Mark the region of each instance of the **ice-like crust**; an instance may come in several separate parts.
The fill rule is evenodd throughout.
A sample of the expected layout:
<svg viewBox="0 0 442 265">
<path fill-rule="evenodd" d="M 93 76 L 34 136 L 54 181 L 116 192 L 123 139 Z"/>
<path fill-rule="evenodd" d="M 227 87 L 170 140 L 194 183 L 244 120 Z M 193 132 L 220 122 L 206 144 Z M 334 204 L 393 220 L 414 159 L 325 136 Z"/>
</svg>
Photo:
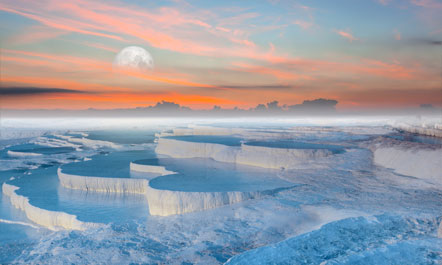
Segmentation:
<svg viewBox="0 0 442 265">
<path fill-rule="evenodd" d="M 229 259 L 225 264 L 298 264 L 293 261 L 303 261 L 299 264 L 433 264 L 441 257 L 433 253 L 439 253 L 441 248 L 438 239 L 434 239 L 433 235 L 435 223 L 435 219 L 427 219 L 405 218 L 385 214 L 372 217 L 353 217 L 328 223 L 316 230 L 303 234 L 294 236 L 280 242 L 253 249 L 242 253 Z"/>
<path fill-rule="evenodd" d="M 55 138 L 42 137 L 38 137 L 38 138 L 32 141 L 31 142 L 37 145 L 39 145 L 51 147 L 71 147 L 77 150 L 82 146 L 80 145 L 68 142 L 67 140 L 63 140 Z"/>
<path fill-rule="evenodd" d="M 97 224 L 79 221 L 75 215 L 68 214 L 64 212 L 52 211 L 47 210 L 36 207 L 30 204 L 28 198 L 21 195 L 19 195 L 15 192 L 19 187 L 3 183 L 2 188 L 3 194 L 9 197 L 12 204 L 17 208 L 25 212 L 27 218 L 37 224 L 47 228 L 55 231 L 63 229 L 72 230 L 84 230 L 91 227 L 96 227 Z"/>
<path fill-rule="evenodd" d="M 31 157 L 40 156 L 43 154 L 28 152 L 21 152 L 8 150 L 7 152 L 8 156 L 13 157 Z"/>
<path fill-rule="evenodd" d="M 203 143 L 189 142 L 165 138 L 159 138 L 157 146 L 155 150 L 157 154 L 167 155 L 174 158 L 210 158 L 222 162 L 235 163 L 273 169 L 288 168 L 293 168 L 300 162 L 310 159 L 332 155 L 331 151 L 324 149 L 297 149 L 275 148 L 256 146 L 251 146 L 243 144 L 240 147 L 209 143 Z"/>
<path fill-rule="evenodd" d="M 157 146 L 155 152 L 159 154 L 167 155 L 174 158 L 211 158 L 217 161 L 224 162 L 234 163 L 236 160 L 236 154 L 240 151 L 240 147 L 235 147 L 218 144 L 202 143 L 190 142 L 164 138 L 159 138 Z"/>
<path fill-rule="evenodd" d="M 21 225 L 31 227 L 37 229 L 40 227 L 34 225 L 30 223 L 23 222 L 10 220 L 2 219 L 0 219 L 0 223 L 13 224 Z"/>
<path fill-rule="evenodd" d="M 164 190 L 159 190 L 148 186 L 146 196 L 148 201 L 150 214 L 153 215 L 166 216 L 206 210 L 215 208 L 236 203 L 247 200 L 259 198 L 263 196 L 275 193 L 277 190 L 260 191 L 252 192 L 241 192 L 237 191 L 233 192 L 187 192 Z"/>
<path fill-rule="evenodd" d="M 168 170 L 163 166 L 147 165 L 139 164 L 135 162 L 131 162 L 130 165 L 130 169 L 131 171 L 147 173 L 155 173 L 162 176 L 165 175 L 174 174 L 177 172 L 170 171 Z"/>
<path fill-rule="evenodd" d="M 409 117 L 405 119 L 393 121 L 391 124 L 394 128 L 405 131 L 419 134 L 437 137 L 442 137 L 442 113 L 439 113 L 439 115 L 421 116 L 414 117 Z"/>
<path fill-rule="evenodd" d="M 79 144 L 93 148 L 107 147 L 110 148 L 117 149 L 121 148 L 121 146 L 112 142 L 99 140 L 93 140 L 83 137 L 82 138 L 72 137 L 74 136 L 60 135 L 57 134 L 53 136 L 66 140 L 71 143 L 74 143 Z"/>
<path fill-rule="evenodd" d="M 289 169 L 295 167 L 300 161 L 304 161 L 310 159 L 328 156 L 332 154 L 332 152 L 328 150 L 324 149 L 295 149 L 275 148 L 256 146 L 252 146 L 243 144 L 240 151 L 237 155 L 235 163 L 241 164 L 260 167 L 278 169 L 282 168 Z"/>
<path fill-rule="evenodd" d="M 406 131 L 412 133 L 420 134 L 425 135 L 437 137 L 441 137 L 442 139 L 442 125 L 438 124 L 436 124 L 429 126 L 424 126 L 426 125 L 419 126 L 402 123 L 398 124 L 397 123 L 394 127 L 400 130 Z"/>
<path fill-rule="evenodd" d="M 283 188 L 268 190 L 249 192 L 231 191 L 233 192 L 190 192 L 162 190 L 151 187 L 148 180 L 144 179 L 117 178 L 89 177 L 74 175 L 63 173 L 59 167 L 58 175 L 61 185 L 66 188 L 90 191 L 109 192 L 114 192 L 137 193 L 145 194 L 149 207 L 149 211 L 151 215 L 167 216 L 211 209 L 251 199 L 256 199 L 266 195 L 270 195 L 275 193 Z"/>
<path fill-rule="evenodd" d="M 147 182 L 143 179 L 121 178 L 112 178 L 92 177 L 75 175 L 63 173 L 61 168 L 59 168 L 57 173 L 61 185 L 66 188 L 82 190 L 90 191 L 107 192 L 130 193 L 134 193 L 145 194 L 146 190 Z"/>
<path fill-rule="evenodd" d="M 394 169 L 397 173 L 422 179 L 437 185 L 441 185 L 442 181 L 442 148 L 417 143 L 407 142 L 403 142 L 382 138 L 375 144 L 373 148 L 374 163 L 384 167 Z"/>
</svg>

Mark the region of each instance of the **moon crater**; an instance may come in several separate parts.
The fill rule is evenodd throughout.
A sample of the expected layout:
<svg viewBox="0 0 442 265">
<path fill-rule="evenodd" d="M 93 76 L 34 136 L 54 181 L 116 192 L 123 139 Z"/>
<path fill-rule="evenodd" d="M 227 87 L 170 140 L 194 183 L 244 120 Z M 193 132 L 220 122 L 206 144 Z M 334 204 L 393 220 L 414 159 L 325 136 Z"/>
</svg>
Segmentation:
<svg viewBox="0 0 442 265">
<path fill-rule="evenodd" d="M 140 71 L 146 71 L 153 70 L 154 66 L 153 58 L 150 53 L 146 50 L 140 47 L 136 46 L 130 46 L 121 50 L 116 56 L 113 63 L 114 68 L 135 70 Z"/>
</svg>

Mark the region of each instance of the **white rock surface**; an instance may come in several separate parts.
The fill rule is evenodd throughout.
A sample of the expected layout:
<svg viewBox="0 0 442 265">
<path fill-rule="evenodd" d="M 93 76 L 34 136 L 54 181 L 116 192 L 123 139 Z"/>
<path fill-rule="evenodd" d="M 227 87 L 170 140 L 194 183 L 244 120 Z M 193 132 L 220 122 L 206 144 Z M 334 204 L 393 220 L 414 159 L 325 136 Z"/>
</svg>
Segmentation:
<svg viewBox="0 0 442 265">
<path fill-rule="evenodd" d="M 239 202 L 246 200 L 259 198 L 266 195 L 274 194 L 279 189 L 249 192 L 242 192 L 238 191 L 228 192 L 187 192 L 155 189 L 149 185 L 149 181 L 144 179 L 116 178 L 90 177 L 74 175 L 64 173 L 59 168 L 58 175 L 61 185 L 66 188 L 90 191 L 109 192 L 140 193 L 145 195 L 147 199 L 149 207 L 149 211 L 151 215 L 167 216 L 205 210 L 223 206 Z"/>
<path fill-rule="evenodd" d="M 218 161 L 223 162 L 235 163 L 236 157 L 241 148 L 236 146 L 228 146 L 219 144 L 203 143 L 190 142 L 177 140 L 173 139 L 163 138 L 159 138 L 157 146 L 155 152 L 159 154 L 167 155 L 174 158 L 211 158 Z"/>
<path fill-rule="evenodd" d="M 411 176 L 429 181 L 435 184 L 442 185 L 442 150 L 405 150 L 392 147 L 387 148 L 379 148 L 374 151 L 374 162 L 378 165 L 385 166 L 383 167 L 394 169 L 396 173 L 404 175 Z"/>
<path fill-rule="evenodd" d="M 134 162 L 131 162 L 130 165 L 130 169 L 131 171 L 147 173 L 155 173 L 159 175 L 164 175 L 175 174 L 176 172 L 171 171 L 167 170 L 164 166 L 160 166 L 148 165 L 138 164 Z"/>
<path fill-rule="evenodd" d="M 95 148 L 106 147 L 116 149 L 120 149 L 121 145 L 116 144 L 112 142 L 106 141 L 96 140 L 92 140 L 84 137 L 80 138 L 75 137 L 71 136 L 61 135 L 56 134 L 55 136 L 59 138 L 63 139 L 71 143 L 84 145 L 95 149 Z"/>
<path fill-rule="evenodd" d="M 396 173 L 421 179 L 436 185 L 442 186 L 442 150 L 439 146 L 410 142 L 404 142 L 396 140 L 384 138 L 378 138 L 371 148 L 373 152 L 373 159 L 375 164 L 388 168 L 393 169 Z"/>
<path fill-rule="evenodd" d="M 243 145 L 239 146 L 228 146 L 219 144 L 207 143 L 197 143 L 165 138 L 159 138 L 157 146 L 155 150 L 157 154 L 167 155 L 174 158 L 211 158 L 217 161 L 255 166 L 259 167 L 279 169 L 282 168 L 293 168 L 301 162 L 305 162 L 306 160 L 331 155 L 331 151 L 324 149 L 295 149 L 275 148 L 256 146 Z"/>
<path fill-rule="evenodd" d="M 18 195 L 15 191 L 19 189 L 18 187 L 4 183 L 2 187 L 3 194 L 9 197 L 12 204 L 17 208 L 25 212 L 27 218 L 37 224 L 47 228 L 55 231 L 63 229 L 74 230 L 84 230 L 91 227 L 95 227 L 99 224 L 89 223 L 83 222 L 78 220 L 76 216 L 62 212 L 45 210 L 34 206 L 29 203 L 29 199 L 24 196 Z"/>
<path fill-rule="evenodd" d="M 63 173 L 61 168 L 59 168 L 57 173 L 61 185 L 66 188 L 82 190 L 90 191 L 107 192 L 130 193 L 145 194 L 146 191 L 147 181 L 143 179 L 121 178 L 114 178 L 92 177 L 75 175 Z"/>
<path fill-rule="evenodd" d="M 21 152 L 8 150 L 7 152 L 8 156 L 13 157 L 30 157 L 41 156 L 41 154 L 37 153 L 25 152 Z"/>
<path fill-rule="evenodd" d="M 295 168 L 300 162 L 304 162 L 307 160 L 316 158 L 320 157 L 324 157 L 332 154 L 332 152 L 328 150 L 324 149 L 297 149 L 275 148 L 256 146 L 242 145 L 241 148 L 236 157 L 236 163 L 241 164 L 259 167 L 277 169 L 285 168 L 286 169 Z"/>
<path fill-rule="evenodd" d="M 206 210 L 232 204 L 251 199 L 259 198 L 266 194 L 270 194 L 270 191 L 264 192 L 237 192 L 239 191 L 231 192 L 188 192 L 164 190 L 159 190 L 148 186 L 146 196 L 148 201 L 150 214 L 153 215 L 166 216 Z"/>
</svg>

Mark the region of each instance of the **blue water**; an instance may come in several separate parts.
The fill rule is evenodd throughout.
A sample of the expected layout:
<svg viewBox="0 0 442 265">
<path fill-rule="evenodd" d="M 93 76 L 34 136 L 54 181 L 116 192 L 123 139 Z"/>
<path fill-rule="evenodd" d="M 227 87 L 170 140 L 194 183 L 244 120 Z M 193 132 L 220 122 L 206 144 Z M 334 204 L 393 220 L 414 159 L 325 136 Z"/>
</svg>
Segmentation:
<svg viewBox="0 0 442 265">
<path fill-rule="evenodd" d="M 85 176 L 107 177 L 112 178 L 131 178 L 129 167 L 130 167 L 130 162 L 143 158 L 156 158 L 154 151 L 151 147 L 150 149 L 140 150 L 119 151 L 109 152 L 102 152 L 94 156 L 90 157 L 92 160 L 67 164 L 62 166 L 63 172 L 70 174 Z"/>
<path fill-rule="evenodd" d="M 49 147 L 28 142 L 12 145 L 0 151 L 1 167 L 13 169 L 0 170 L 0 182 L 18 186 L 18 194 L 28 197 L 31 204 L 39 208 L 73 214 L 81 221 L 100 223 L 105 226 L 84 231 L 50 231 L 33 223 L 19 210 L 12 206 L 8 197 L 0 193 L 0 263 L 37 264 L 192 264 L 198 263 L 221 264 L 230 259 L 230 264 L 261 264 L 266 261 L 278 264 L 319 264 L 324 261 L 334 264 L 437 264 L 442 262 L 442 241 L 437 236 L 437 228 L 442 219 L 442 191 L 437 187 L 400 184 L 405 181 L 418 181 L 395 174 L 372 163 L 372 152 L 363 144 L 378 135 L 354 135 L 344 132 L 303 131 L 296 136 L 271 138 L 273 133 L 293 129 L 278 123 L 271 126 L 239 124 L 235 126 L 267 132 L 266 140 L 245 140 L 240 136 L 179 136 L 170 138 L 192 142 L 203 142 L 239 146 L 243 143 L 250 145 L 283 148 L 308 149 L 326 149 L 342 154 L 327 160 L 303 165 L 292 171 L 271 170 L 218 162 L 208 159 L 177 159 L 157 157 L 154 151 L 154 131 L 129 128 L 86 131 L 88 139 L 112 142 L 121 146 L 117 149 L 81 146 L 77 148 L 65 147 Z M 58 167 L 71 174 L 109 178 L 129 178 L 135 176 L 128 170 L 131 161 L 148 165 L 160 165 L 178 173 L 154 178 L 149 182 L 152 187 L 165 190 L 206 192 L 211 191 L 251 191 L 283 188 L 277 194 L 211 210 L 167 217 L 150 216 L 145 195 L 105 193 L 66 189 L 60 186 L 57 175 Z M 437 147 L 440 140 L 415 135 L 411 137 L 399 134 L 390 136 L 400 141 L 411 141 Z M 41 156 L 20 158 L 7 156 L 7 150 L 42 154 Z M 82 132 L 71 132 L 67 135 L 82 138 Z M 46 138 L 58 138 L 47 133 Z"/>
<path fill-rule="evenodd" d="M 204 192 L 231 191 L 255 191 L 270 190 L 285 187 L 290 187 L 295 185 L 278 177 L 279 171 L 275 170 L 269 170 L 252 167 L 219 162 L 209 159 L 197 158 L 199 159 L 160 159 L 151 163 L 165 166 L 167 170 L 178 172 L 177 174 L 162 176 L 155 178 L 150 181 L 150 186 L 160 189 L 179 191 Z M 150 164 L 149 160 L 144 164 Z"/>
<path fill-rule="evenodd" d="M 153 143 L 154 137 L 154 133 L 157 131 L 151 130 L 129 129 L 122 130 L 124 129 L 115 129 L 113 130 L 101 130 L 89 131 L 87 132 L 88 136 L 86 138 L 94 140 L 100 140 L 109 141 L 118 144 L 136 144 Z"/>
<path fill-rule="evenodd" d="M 396 133 L 388 135 L 386 135 L 386 137 L 401 141 L 407 141 L 411 142 L 422 143 L 432 145 L 441 145 L 442 147 L 442 138 L 427 136 L 420 135 L 404 132 L 400 133 Z"/>
<path fill-rule="evenodd" d="M 239 138 L 240 137 L 228 136 L 223 136 L 201 135 L 191 135 L 189 136 L 170 136 L 164 137 L 164 138 L 190 142 L 203 143 L 220 144 L 230 146 L 240 146 L 243 139 Z"/>
<path fill-rule="evenodd" d="M 341 146 L 326 144 L 309 143 L 305 142 L 301 142 L 286 140 L 278 140 L 276 141 L 252 141 L 244 143 L 247 145 L 254 146 L 258 146 L 274 148 L 298 149 L 324 149 L 332 151 L 334 153 L 341 153 L 345 151 L 345 149 Z"/>
</svg>

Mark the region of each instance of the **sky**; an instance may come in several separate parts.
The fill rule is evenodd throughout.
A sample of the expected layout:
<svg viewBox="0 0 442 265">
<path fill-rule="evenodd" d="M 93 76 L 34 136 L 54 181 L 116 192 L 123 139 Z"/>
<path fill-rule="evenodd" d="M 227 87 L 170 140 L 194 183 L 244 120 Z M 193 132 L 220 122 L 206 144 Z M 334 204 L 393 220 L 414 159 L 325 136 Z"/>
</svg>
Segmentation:
<svg viewBox="0 0 442 265">
<path fill-rule="evenodd" d="M 217 105 L 223 108 L 247 108 L 275 100 L 288 105 L 298 104 L 305 100 L 324 98 L 337 100 L 340 109 L 391 108 L 405 108 L 428 104 L 442 108 L 442 4 L 442 0 L 287 0 L 204 1 L 200 0 L 144 1 L 139 0 L 113 1 L 0 0 L 1 94 L 1 107 L 12 109 L 98 109 L 131 108 L 153 105 L 160 100 L 172 101 L 196 109 L 207 109 Z M 115 56 L 121 49 L 132 45 L 142 47 L 152 55 L 155 67 L 149 71 L 117 71 L 112 66 Z"/>
</svg>

